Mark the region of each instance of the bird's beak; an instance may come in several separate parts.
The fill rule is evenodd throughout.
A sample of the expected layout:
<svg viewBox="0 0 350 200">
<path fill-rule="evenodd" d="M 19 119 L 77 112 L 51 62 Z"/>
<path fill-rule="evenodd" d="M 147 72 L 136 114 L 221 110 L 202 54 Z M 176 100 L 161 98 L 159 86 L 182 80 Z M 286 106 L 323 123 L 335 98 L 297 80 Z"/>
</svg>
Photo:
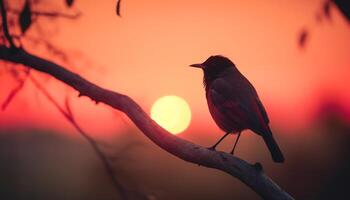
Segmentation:
<svg viewBox="0 0 350 200">
<path fill-rule="evenodd" d="M 190 67 L 201 68 L 203 69 L 205 66 L 202 64 L 191 64 Z"/>
</svg>

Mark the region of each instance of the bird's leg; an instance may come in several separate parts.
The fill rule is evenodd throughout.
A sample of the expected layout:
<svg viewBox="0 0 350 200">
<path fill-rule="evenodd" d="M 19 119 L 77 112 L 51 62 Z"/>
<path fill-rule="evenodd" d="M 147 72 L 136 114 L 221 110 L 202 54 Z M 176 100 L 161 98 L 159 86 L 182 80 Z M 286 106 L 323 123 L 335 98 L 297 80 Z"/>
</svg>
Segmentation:
<svg viewBox="0 0 350 200">
<path fill-rule="evenodd" d="M 220 139 L 220 140 L 211 147 L 210 147 L 207 149 L 214 150 L 215 150 L 216 146 L 228 135 L 231 133 L 229 132 L 228 132 L 221 138 Z"/>
<path fill-rule="evenodd" d="M 237 137 L 235 143 L 231 152 L 232 156 L 234 153 L 234 151 L 240 137 L 241 133 L 242 132 L 239 132 Z"/>
</svg>

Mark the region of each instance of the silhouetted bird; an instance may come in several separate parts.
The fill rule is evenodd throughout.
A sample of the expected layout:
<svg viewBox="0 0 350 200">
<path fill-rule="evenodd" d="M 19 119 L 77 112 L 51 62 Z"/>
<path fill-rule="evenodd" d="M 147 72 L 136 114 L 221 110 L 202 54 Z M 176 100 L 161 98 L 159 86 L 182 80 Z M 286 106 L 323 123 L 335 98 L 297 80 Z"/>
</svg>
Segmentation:
<svg viewBox="0 0 350 200">
<path fill-rule="evenodd" d="M 269 120 L 266 112 L 253 85 L 241 74 L 234 64 L 227 58 L 219 55 L 209 57 L 203 64 L 192 64 L 191 67 L 201 68 L 204 72 L 204 83 L 207 101 L 210 112 L 215 122 L 226 134 L 215 144 L 210 148 L 215 150 L 215 147 L 230 133 L 234 134 L 239 133 L 231 153 L 232 155 L 233 153 L 241 133 L 244 129 L 249 129 L 262 136 L 271 153 L 272 157 L 275 162 L 284 162 L 284 157 L 275 140 L 269 127 Z"/>
</svg>

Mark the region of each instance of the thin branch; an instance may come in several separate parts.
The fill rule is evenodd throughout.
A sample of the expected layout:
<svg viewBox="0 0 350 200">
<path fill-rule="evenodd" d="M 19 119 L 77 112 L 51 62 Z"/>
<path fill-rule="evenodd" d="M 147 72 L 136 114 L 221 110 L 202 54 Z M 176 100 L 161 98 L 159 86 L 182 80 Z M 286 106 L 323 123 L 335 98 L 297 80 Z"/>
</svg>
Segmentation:
<svg viewBox="0 0 350 200">
<path fill-rule="evenodd" d="M 293 199 L 290 195 L 283 190 L 266 175 L 254 165 L 252 165 L 241 159 L 224 152 L 217 151 L 213 151 L 173 135 L 162 128 L 147 115 L 138 104 L 129 97 L 125 95 L 102 88 L 88 81 L 77 74 L 66 69 L 52 62 L 31 54 L 22 49 L 15 53 L 11 53 L 10 49 L 4 46 L 0 46 L 0 59 L 22 64 L 28 67 L 44 73 L 48 74 L 65 83 L 79 92 L 79 96 L 86 96 L 97 102 L 102 102 L 112 107 L 125 113 L 143 133 L 147 137 L 164 150 L 181 159 L 199 165 L 223 171 L 240 180 L 248 186 L 264 199 L 280 200 L 285 199 Z"/>
<path fill-rule="evenodd" d="M 57 12 L 51 11 L 53 12 L 47 11 L 34 11 L 36 10 L 30 12 L 34 16 L 40 16 L 52 18 L 58 18 L 56 17 L 71 19 L 76 19 L 80 17 L 81 15 L 81 13 L 80 12 L 73 14 L 69 14 Z M 14 14 L 20 14 L 21 12 L 20 10 L 12 9 L 8 9 L 8 12 Z"/>
<path fill-rule="evenodd" d="M 65 106 L 66 110 L 61 106 L 59 104 L 53 97 L 45 88 L 41 83 L 32 76 L 29 77 L 31 81 L 37 88 L 59 111 L 73 126 L 88 142 L 90 144 L 97 155 L 102 162 L 103 165 L 115 188 L 119 193 L 121 195 L 122 199 L 128 199 L 128 197 L 126 191 L 122 185 L 116 178 L 114 174 L 113 170 L 108 160 L 108 159 L 100 149 L 94 139 L 87 134 L 77 123 L 71 110 L 68 98 L 66 98 L 65 102 Z"/>
<path fill-rule="evenodd" d="M 16 47 L 11 36 L 9 32 L 7 20 L 7 15 L 4 2 L 3 0 L 0 0 L 0 9 L 2 20 L 2 25 L 4 33 L 4 34 L 9 43 L 11 48 L 16 48 Z"/>
<path fill-rule="evenodd" d="M 3 103 L 1 107 L 2 111 L 4 111 L 12 101 L 14 98 L 19 92 L 23 87 L 26 81 L 28 76 L 29 76 L 30 70 L 26 70 L 25 73 L 25 77 L 22 79 L 18 79 L 17 82 L 18 80 L 18 85 L 14 88 L 13 88 Z"/>
<path fill-rule="evenodd" d="M 112 168 L 107 158 L 99 148 L 98 144 L 81 128 L 75 120 L 73 115 L 69 104 L 68 99 L 66 99 L 65 104 L 67 111 L 64 110 L 58 103 L 42 85 L 34 77 L 30 76 L 30 68 L 28 68 L 25 79 L 20 80 L 19 85 L 15 88 L 11 92 L 4 102 L 2 106 L 2 111 L 6 108 L 17 93 L 22 89 L 28 76 L 33 83 L 60 112 L 75 128 L 88 142 L 92 147 L 95 152 L 102 162 L 103 165 L 115 188 L 119 193 L 122 199 L 128 199 L 127 193 L 121 183 L 116 179 Z M 11 53 L 16 53 L 21 50 L 14 45 L 13 39 L 9 32 L 7 21 L 7 16 L 6 11 L 3 0 L 0 0 L 0 8 L 2 19 L 2 26 L 4 33 L 5 37 L 10 44 L 10 49 Z M 32 15 L 51 17 L 63 17 L 73 19 L 80 17 L 81 13 L 78 13 L 74 15 L 69 15 L 61 13 L 32 11 Z M 16 13 L 16 10 L 12 10 L 12 12 Z M 21 12 L 17 10 L 18 14 Z M 17 51 L 13 51 L 14 48 Z"/>
<path fill-rule="evenodd" d="M 25 39 L 30 42 L 36 45 L 42 44 L 46 49 L 48 52 L 49 53 L 55 56 L 60 58 L 63 61 L 67 62 L 68 60 L 69 59 L 67 54 L 63 51 L 58 48 L 60 47 L 58 47 L 53 44 L 47 39 L 43 38 L 42 36 L 40 37 L 26 36 Z M 22 42 L 21 40 L 22 36 L 20 35 L 12 34 L 11 37 L 16 40 L 20 43 Z"/>
</svg>

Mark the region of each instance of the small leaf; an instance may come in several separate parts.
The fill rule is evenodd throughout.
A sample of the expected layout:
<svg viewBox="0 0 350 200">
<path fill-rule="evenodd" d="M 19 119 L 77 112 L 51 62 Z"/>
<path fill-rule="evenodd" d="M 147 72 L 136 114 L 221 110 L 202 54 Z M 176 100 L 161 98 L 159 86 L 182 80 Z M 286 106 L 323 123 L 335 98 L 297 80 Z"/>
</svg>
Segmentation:
<svg viewBox="0 0 350 200">
<path fill-rule="evenodd" d="M 74 2 L 74 0 L 66 0 L 66 4 L 68 7 L 72 7 L 72 6 Z"/>
<path fill-rule="evenodd" d="M 308 35 L 308 31 L 306 30 L 302 30 L 302 31 L 299 36 L 299 42 L 298 40 L 299 45 L 301 48 L 305 47 L 306 41 L 307 43 Z"/>
<path fill-rule="evenodd" d="M 20 14 L 19 18 L 19 22 L 21 30 L 22 33 L 24 34 L 28 29 L 31 26 L 32 22 L 32 18 L 31 20 L 32 13 L 30 8 L 30 4 L 29 1 L 26 1 L 23 9 Z"/>
<path fill-rule="evenodd" d="M 121 16 L 120 9 L 121 0 L 119 0 L 117 1 L 116 10 L 116 14 L 119 16 Z"/>
</svg>

